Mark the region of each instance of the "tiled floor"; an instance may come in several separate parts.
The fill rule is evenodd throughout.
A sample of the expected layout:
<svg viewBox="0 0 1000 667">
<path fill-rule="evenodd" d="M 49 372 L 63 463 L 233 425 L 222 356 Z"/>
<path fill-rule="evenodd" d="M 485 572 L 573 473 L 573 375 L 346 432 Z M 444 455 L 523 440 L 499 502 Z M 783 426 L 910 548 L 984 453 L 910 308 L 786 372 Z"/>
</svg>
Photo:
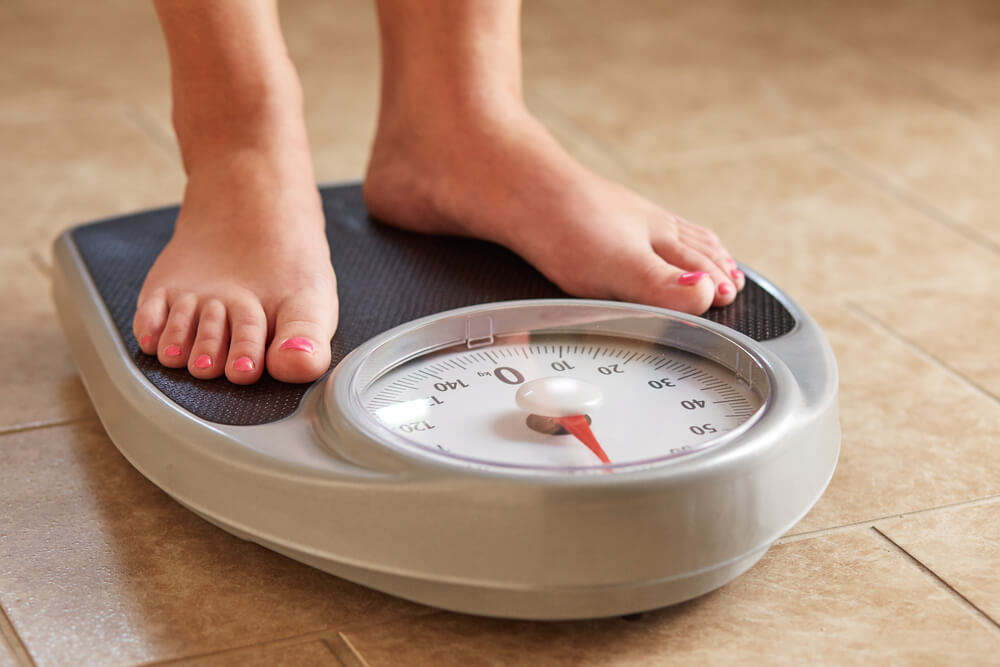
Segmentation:
<svg viewBox="0 0 1000 667">
<path fill-rule="evenodd" d="M 171 134 L 164 51 L 150 5 L 132 0 L 90 2 L 7 0 L 0 5 L 0 339 L 0 665 L 175 665 L 616 664 L 1000 664 L 1000 246 L 1000 6 L 993 0 L 812 0 L 713 0 L 697 2 L 530 0 L 525 9 L 524 36 L 527 94 L 534 109 L 582 161 L 719 232 L 736 255 L 793 294 L 822 324 L 840 361 L 843 450 L 837 474 L 820 504 L 749 572 L 714 594 L 638 618 L 550 624 L 487 620 L 432 610 L 347 583 L 231 537 L 178 506 L 127 464 L 103 433 L 64 346 L 49 294 L 50 242 L 72 223 L 178 201 L 184 183 Z M 378 59 L 373 11 L 366 0 L 285 0 L 283 23 L 307 91 L 307 113 L 319 182 L 360 177 L 373 127 Z"/>
</svg>

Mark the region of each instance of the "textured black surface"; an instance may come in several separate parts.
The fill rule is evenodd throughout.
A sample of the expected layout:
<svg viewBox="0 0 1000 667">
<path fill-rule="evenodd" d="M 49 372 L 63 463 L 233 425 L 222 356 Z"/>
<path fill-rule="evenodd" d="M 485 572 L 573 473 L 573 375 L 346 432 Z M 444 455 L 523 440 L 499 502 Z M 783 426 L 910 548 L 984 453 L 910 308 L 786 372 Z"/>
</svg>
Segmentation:
<svg viewBox="0 0 1000 667">
<path fill-rule="evenodd" d="M 340 325 L 332 344 L 334 365 L 357 346 L 381 332 L 412 319 L 461 306 L 514 299 L 563 297 L 567 296 L 514 254 L 494 244 L 468 239 L 415 235 L 376 223 L 368 217 L 358 184 L 323 188 L 322 193 L 333 262 L 339 279 Z M 284 384 L 266 376 L 253 386 L 235 386 L 222 378 L 210 381 L 193 379 L 184 369 L 165 369 L 154 358 L 141 352 L 130 330 L 136 302 L 144 277 L 171 234 L 178 209 L 172 207 L 84 225 L 73 230 L 72 237 L 134 363 L 157 388 L 183 408 L 210 422 L 255 426 L 285 417 L 294 412 L 309 385 Z M 786 309 L 762 287 L 750 282 L 732 305 L 707 312 L 705 317 L 763 341 L 791 331 L 794 321 Z"/>
</svg>

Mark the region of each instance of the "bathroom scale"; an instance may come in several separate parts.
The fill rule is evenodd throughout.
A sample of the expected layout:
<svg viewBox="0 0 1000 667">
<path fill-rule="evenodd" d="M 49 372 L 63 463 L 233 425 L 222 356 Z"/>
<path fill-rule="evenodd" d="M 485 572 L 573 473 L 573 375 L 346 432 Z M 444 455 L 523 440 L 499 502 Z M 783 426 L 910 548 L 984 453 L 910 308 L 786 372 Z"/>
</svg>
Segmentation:
<svg viewBox="0 0 1000 667">
<path fill-rule="evenodd" d="M 332 342 L 332 371 L 310 385 L 283 384 L 267 377 L 249 387 L 194 379 L 183 369 L 167 369 L 140 351 L 130 328 L 144 275 L 171 235 L 177 206 L 85 224 L 66 231 L 55 243 L 54 296 L 72 355 L 107 433 L 130 463 L 178 502 L 226 531 L 337 576 L 407 599 L 459 612 L 526 619 L 574 619 L 624 615 L 669 605 L 716 589 L 748 569 L 817 502 L 834 472 L 840 447 L 836 359 L 815 322 L 791 298 L 746 266 L 747 284 L 734 303 L 699 317 L 628 303 L 571 299 L 510 251 L 483 241 L 407 233 L 369 218 L 357 183 L 321 188 L 331 254 L 340 282 L 340 326 Z"/>
</svg>

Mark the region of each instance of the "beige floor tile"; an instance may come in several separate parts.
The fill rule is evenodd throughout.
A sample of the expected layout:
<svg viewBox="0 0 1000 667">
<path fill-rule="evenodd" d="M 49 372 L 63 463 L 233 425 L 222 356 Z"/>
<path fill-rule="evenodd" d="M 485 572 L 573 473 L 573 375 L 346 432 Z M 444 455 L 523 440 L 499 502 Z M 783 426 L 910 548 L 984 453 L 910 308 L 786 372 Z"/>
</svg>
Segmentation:
<svg viewBox="0 0 1000 667">
<path fill-rule="evenodd" d="M 967 599 L 1000 624 L 1000 548 L 1000 500 L 972 507 L 947 508 L 913 516 L 881 522 L 876 527 Z"/>
<path fill-rule="evenodd" d="M 837 306 L 823 306 L 813 312 L 834 348 L 840 371 L 840 411 L 843 436 L 840 463 L 831 484 L 815 508 L 792 530 L 793 534 L 834 527 L 957 502 L 1000 494 L 1000 447 L 990 445 L 1000 433 L 1000 414 L 996 402 L 868 321 L 851 310 Z"/>
<path fill-rule="evenodd" d="M 190 659 L 170 664 L 173 667 L 335 667 L 340 667 L 341 663 L 323 641 L 312 641 L 302 644 L 275 646 L 258 646 L 246 649 Z"/>
<path fill-rule="evenodd" d="M 569 42 L 563 50 L 532 48 L 531 42 L 525 41 L 525 88 L 529 106 L 552 125 L 551 116 L 562 117 L 582 133 L 593 138 L 623 162 L 677 153 L 805 132 L 809 127 L 789 111 L 772 84 L 757 73 L 749 73 L 739 68 L 699 68 L 691 62 L 695 56 L 687 56 L 693 37 L 665 37 L 663 41 L 675 45 L 677 62 L 615 40 L 623 38 L 627 31 L 594 25 L 586 36 Z"/>
<path fill-rule="evenodd" d="M 374 137 L 377 109 L 378 71 L 368 67 L 360 72 L 340 72 L 333 76 L 328 73 L 311 71 L 303 68 L 302 77 L 306 100 L 306 119 L 317 182 L 324 183 L 362 179 L 366 169 L 371 143 Z"/>
<path fill-rule="evenodd" d="M 536 0 L 525 4 L 522 30 L 528 103 L 574 156 L 720 234 L 732 251 L 807 305 L 829 336 L 840 361 L 844 444 L 839 469 L 827 493 L 793 535 L 1000 494 L 998 355 L 992 353 L 997 277 L 996 178 L 1000 143 L 999 6 L 992 0 L 888 0 L 877 7 L 861 0 L 705 0 L 701 2 Z M 94 422 L 0 435 L 0 603 L 39 664 L 124 664 L 207 654 L 191 664 L 329 664 L 329 645 L 299 637 L 328 636 L 342 663 L 358 653 L 372 664 L 747 663 L 987 664 L 1000 653 L 996 634 L 908 558 L 864 528 L 780 544 L 749 574 L 706 598 L 639 618 L 575 624 L 520 624 L 439 613 L 413 621 L 427 610 L 342 582 L 230 537 L 178 507 L 128 466 Z M 9 0 L 0 3 L 0 180 L 4 206 L 0 219 L 0 333 L 6 342 L 0 398 L 0 430 L 93 414 L 64 347 L 42 269 L 57 231 L 76 222 L 179 201 L 184 182 L 172 136 L 166 53 L 151 4 L 126 0 L 86 3 Z M 371 0 L 290 0 L 281 4 L 282 24 L 305 87 L 307 123 L 319 182 L 361 177 L 375 123 L 378 85 L 377 33 Z M 879 528 L 994 618 L 999 618 L 995 503 L 878 522 Z M 0 667 L 18 660 L 0 640 Z"/>
<path fill-rule="evenodd" d="M 90 104 L 76 107 L 21 105 L 6 105 L 0 112 L 0 145 L 5 146 L 0 158 L 0 180 L 4 188 L 4 209 L 0 216 L 4 237 L 0 243 L 4 247 L 38 247 L 48 254 L 48 246 L 62 230 L 76 223 L 176 202 L 182 193 L 183 175 L 180 165 L 170 153 L 144 130 L 129 106 Z"/>
<path fill-rule="evenodd" d="M 125 664 L 205 654 L 343 626 L 350 622 L 380 622 L 425 609 L 348 583 L 228 535 L 176 504 L 133 469 L 120 455 L 96 422 L 44 429 L 0 437 L 0 468 L 5 472 L 0 491 L 0 586 L 4 608 L 38 665 Z"/>
<path fill-rule="evenodd" d="M 813 27 L 785 6 L 768 3 L 715 2 L 681 7 L 675 4 L 626 3 L 591 3 L 576 11 L 566 3 L 557 3 L 565 14 L 573 16 L 578 32 L 558 31 L 554 48 L 531 48 L 550 39 L 547 32 L 525 28 L 526 84 L 530 100 L 539 108 L 556 109 L 586 133 L 598 139 L 624 159 L 647 160 L 680 152 L 800 134 L 822 128 L 867 125 L 873 116 L 890 117 L 943 107 L 938 98 L 872 59 L 843 48 L 828 39 L 818 39 Z M 535 10 L 528 9 L 526 22 Z"/>
<path fill-rule="evenodd" d="M 1000 100 L 1000 80 L 996 75 L 1000 60 L 1000 41 L 997 36 L 1000 25 L 1000 8 L 991 0 L 964 0 L 960 2 L 938 2 L 934 0 L 892 0 L 874 5 L 863 0 L 827 0 L 821 3 L 797 3 L 815 6 L 814 12 L 823 19 L 821 24 L 824 31 L 863 53 L 879 60 L 894 64 L 915 80 L 924 81 L 946 94 L 957 98 L 967 105 L 982 108 L 995 107 Z"/>
<path fill-rule="evenodd" d="M 973 281 L 988 282 L 995 266 L 996 256 L 944 224 L 838 166 L 819 152 L 782 150 L 751 152 L 736 159 L 701 160 L 657 168 L 635 168 L 632 183 L 642 192 L 681 215 L 715 230 L 735 256 L 763 273 L 804 304 L 841 299 L 845 294 L 860 291 L 880 291 L 925 280 L 930 272 L 964 276 Z"/>
<path fill-rule="evenodd" d="M 5 104 L 64 104 L 67 111 L 85 115 L 87 105 L 95 101 L 114 100 L 123 104 L 169 101 L 169 76 L 165 45 L 159 31 L 152 3 L 111 0 L 95 5 L 67 2 L 34 2 L 30 0 L 6 0 L 0 7 L 0 62 L 5 63 L 0 73 L 0 90 L 4 90 Z M 83 118 L 75 122 L 67 121 L 78 130 L 87 124 Z"/>
<path fill-rule="evenodd" d="M 983 127 L 985 132 L 992 138 L 994 145 L 1000 146 L 1000 110 L 994 108 L 977 112 L 973 116 L 976 122 L 979 126 Z"/>
<path fill-rule="evenodd" d="M 530 623 L 502 621 L 441 613 L 409 621 L 347 631 L 342 634 L 368 665 L 491 665 L 534 664 L 557 665 L 596 664 L 632 665 L 749 664 L 989 664 L 997 654 L 1000 639 L 898 551 L 868 531 L 858 531 L 777 546 L 755 568 L 717 592 L 667 610 L 645 614 L 637 620 L 612 619 L 577 623 Z"/>
<path fill-rule="evenodd" d="M 360 179 L 363 175 L 376 122 L 379 82 L 379 44 L 374 5 L 366 0 L 350 0 L 346 2 L 297 2 L 281 4 L 282 26 L 293 58 L 296 63 L 304 90 L 306 119 L 318 182 Z"/>
<path fill-rule="evenodd" d="M 18 427 L 76 419 L 94 414 L 88 397 L 77 375 L 65 343 L 52 301 L 49 277 L 30 259 L 27 250 L 0 249 L 0 282 L 4 287 L 0 293 L 0 337 L 5 342 L 0 348 L 0 363 L 4 376 L 0 386 L 0 432 Z"/>
<path fill-rule="evenodd" d="M 944 218 L 968 229 L 973 238 L 982 238 L 1000 253 L 1000 225 L 997 221 L 1000 199 L 997 175 L 1000 171 L 1000 132 L 992 127 L 988 119 L 955 113 L 916 117 L 898 122 L 875 123 L 866 128 L 831 133 L 822 138 L 836 151 L 842 152 L 860 168 L 873 170 L 878 177 Z"/>
<path fill-rule="evenodd" d="M 880 293 L 868 293 L 854 297 L 854 301 L 869 314 L 902 337 L 1000 400 L 1000 355 L 996 343 L 1000 328 L 1000 296 L 996 289 L 1000 281 L 1000 259 L 996 259 L 989 277 L 977 278 L 974 270 L 968 280 L 963 280 L 961 274 L 950 279 L 931 283 L 920 283 Z M 1000 430 L 985 444 L 1000 445 Z"/>
</svg>

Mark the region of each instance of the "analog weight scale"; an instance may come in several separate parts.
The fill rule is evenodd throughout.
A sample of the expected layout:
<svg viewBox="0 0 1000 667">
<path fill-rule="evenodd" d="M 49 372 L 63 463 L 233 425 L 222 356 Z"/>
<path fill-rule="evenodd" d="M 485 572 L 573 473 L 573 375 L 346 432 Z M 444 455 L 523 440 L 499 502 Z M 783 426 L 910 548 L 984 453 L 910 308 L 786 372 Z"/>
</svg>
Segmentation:
<svg viewBox="0 0 1000 667">
<path fill-rule="evenodd" d="M 627 614 L 672 604 L 715 589 L 746 570 L 814 505 L 832 477 L 840 447 L 836 365 L 829 346 L 812 319 L 787 296 L 746 267 L 747 285 L 733 304 L 698 317 L 630 304 L 570 299 L 507 249 L 475 240 L 415 235 L 378 224 L 367 216 L 358 184 L 322 188 L 328 235 L 340 286 L 340 327 L 332 343 L 334 371 L 311 385 L 287 385 L 266 377 L 251 387 L 197 380 L 142 353 L 130 331 L 136 298 L 146 273 L 171 234 L 178 209 L 173 207 L 83 225 L 65 232 L 55 244 L 54 296 L 73 356 L 106 431 L 125 457 L 146 477 L 191 510 L 225 530 L 330 573 L 401 597 L 460 612 L 531 619 L 571 619 Z"/>
</svg>

